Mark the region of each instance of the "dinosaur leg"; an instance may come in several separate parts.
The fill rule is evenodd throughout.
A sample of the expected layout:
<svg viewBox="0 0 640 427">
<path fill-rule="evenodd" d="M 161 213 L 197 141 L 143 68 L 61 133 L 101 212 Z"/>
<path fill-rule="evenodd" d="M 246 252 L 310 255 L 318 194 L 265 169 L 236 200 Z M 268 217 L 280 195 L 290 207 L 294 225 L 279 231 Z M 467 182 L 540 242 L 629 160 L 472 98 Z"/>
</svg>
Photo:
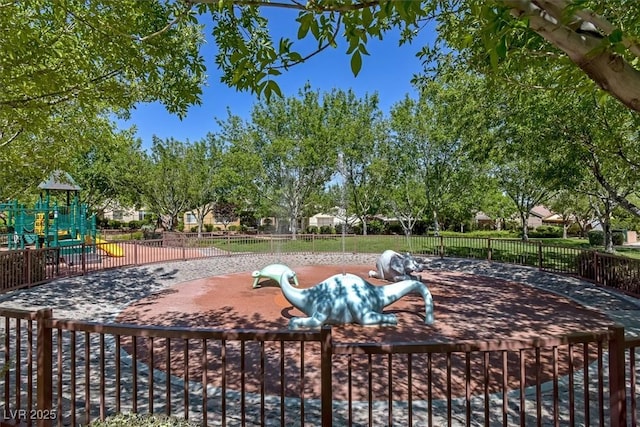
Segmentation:
<svg viewBox="0 0 640 427">
<path fill-rule="evenodd" d="M 331 306 L 324 304 L 319 307 L 316 307 L 316 311 L 314 312 L 312 316 L 304 318 L 300 317 L 295 317 L 290 320 L 289 325 L 289 329 L 310 328 L 318 328 L 322 326 L 328 318 L 331 311 Z"/>
<path fill-rule="evenodd" d="M 318 315 L 316 314 L 315 316 L 303 318 L 301 317 L 295 317 L 290 320 L 289 325 L 289 329 L 315 328 L 320 328 L 326 319 L 326 316 Z"/>
<path fill-rule="evenodd" d="M 362 325 L 397 325 L 397 319 L 396 315 L 392 314 L 385 314 L 371 311 L 362 314 L 355 320 Z"/>
<path fill-rule="evenodd" d="M 395 282 L 398 282 L 406 280 L 414 280 L 421 281 L 421 277 L 416 275 L 409 274 L 406 274 L 402 275 L 398 275 L 393 278 L 394 283 Z"/>
</svg>

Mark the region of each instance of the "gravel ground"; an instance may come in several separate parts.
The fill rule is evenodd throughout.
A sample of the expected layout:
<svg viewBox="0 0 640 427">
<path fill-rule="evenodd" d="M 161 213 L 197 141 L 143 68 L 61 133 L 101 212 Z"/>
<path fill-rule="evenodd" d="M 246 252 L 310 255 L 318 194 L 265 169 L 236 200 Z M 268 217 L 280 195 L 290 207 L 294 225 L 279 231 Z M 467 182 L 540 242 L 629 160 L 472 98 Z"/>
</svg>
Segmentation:
<svg viewBox="0 0 640 427">
<path fill-rule="evenodd" d="M 348 265 L 370 265 L 375 268 L 377 254 L 338 254 L 292 255 L 251 255 L 231 257 L 223 256 L 191 261 L 181 261 L 102 271 L 91 275 L 60 279 L 45 285 L 14 291 L 0 296 L 0 307 L 29 309 L 53 308 L 54 317 L 105 322 L 113 321 L 124 308 L 139 299 L 185 281 L 212 276 L 244 271 L 251 272 L 272 263 L 284 263 L 292 267 L 317 264 L 336 265 L 344 264 L 348 272 Z M 442 259 L 434 258 L 429 263 L 429 269 L 456 271 L 519 282 L 567 297 L 585 306 L 602 312 L 625 327 L 628 336 L 640 336 L 640 302 L 627 296 L 572 277 L 542 272 L 533 268 L 474 260 L 447 258 Z M 247 283 L 253 279 L 248 275 Z"/>
</svg>

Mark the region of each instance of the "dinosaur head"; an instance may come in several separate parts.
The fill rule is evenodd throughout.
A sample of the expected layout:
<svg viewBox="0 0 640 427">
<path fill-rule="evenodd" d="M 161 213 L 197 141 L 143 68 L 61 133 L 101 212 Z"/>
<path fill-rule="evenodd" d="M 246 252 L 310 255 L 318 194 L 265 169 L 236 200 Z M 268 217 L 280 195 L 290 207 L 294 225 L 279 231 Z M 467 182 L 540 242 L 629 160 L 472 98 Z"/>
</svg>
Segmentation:
<svg viewBox="0 0 640 427">
<path fill-rule="evenodd" d="M 406 253 L 403 259 L 403 264 L 404 270 L 406 273 L 417 272 L 421 272 L 422 270 L 422 265 L 416 261 L 416 259 L 408 253 Z"/>
</svg>

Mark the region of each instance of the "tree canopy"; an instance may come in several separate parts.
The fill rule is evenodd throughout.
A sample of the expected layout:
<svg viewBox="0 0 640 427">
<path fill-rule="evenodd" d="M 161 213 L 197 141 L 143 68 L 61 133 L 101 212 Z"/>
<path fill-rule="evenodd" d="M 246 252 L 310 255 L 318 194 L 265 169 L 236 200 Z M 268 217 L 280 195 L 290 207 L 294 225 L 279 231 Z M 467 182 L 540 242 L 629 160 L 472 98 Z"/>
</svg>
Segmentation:
<svg viewBox="0 0 640 427">
<path fill-rule="evenodd" d="M 506 79 L 511 68 L 535 67 L 549 60 L 554 62 L 560 86 L 592 88 L 595 84 L 618 99 L 630 109 L 640 112 L 640 45 L 637 41 L 640 34 L 640 9 L 636 3 L 595 0 L 560 0 L 551 2 L 535 0 L 496 0 L 481 2 L 474 0 L 431 0 L 409 1 L 381 0 L 315 0 L 306 2 L 257 0 L 195 0 L 197 12 L 210 15 L 214 26 L 213 35 L 219 49 L 215 62 L 223 72 L 223 82 L 241 89 L 268 96 L 279 91 L 276 78 L 283 71 L 344 40 L 354 74 L 360 72 L 370 38 L 383 38 L 391 29 L 399 29 L 402 36 L 400 43 L 410 42 L 430 21 L 436 24 L 439 36 L 437 45 L 421 47 L 419 53 L 429 65 L 443 52 L 455 50 L 464 64 L 474 69 L 500 69 Z M 267 19 L 261 12 L 261 8 L 278 8 L 296 11 L 297 40 L 272 36 Z M 308 53 L 298 49 L 299 39 L 314 39 L 318 48 Z"/>
</svg>

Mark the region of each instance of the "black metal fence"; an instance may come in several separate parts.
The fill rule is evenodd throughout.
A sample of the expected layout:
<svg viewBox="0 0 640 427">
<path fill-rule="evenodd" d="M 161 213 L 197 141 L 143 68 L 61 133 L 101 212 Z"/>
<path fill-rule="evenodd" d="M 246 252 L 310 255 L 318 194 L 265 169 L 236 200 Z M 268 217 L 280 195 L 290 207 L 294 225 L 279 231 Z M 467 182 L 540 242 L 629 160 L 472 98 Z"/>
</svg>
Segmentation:
<svg viewBox="0 0 640 427">
<path fill-rule="evenodd" d="M 86 274 L 93 271 L 137 265 L 220 256 L 238 256 L 265 253 L 271 254 L 358 253 L 381 253 L 385 250 L 409 251 L 418 256 L 454 257 L 476 259 L 534 267 L 545 271 L 571 275 L 634 295 L 640 295 L 640 260 L 603 253 L 593 250 L 546 245 L 541 242 L 525 242 L 520 240 L 465 237 L 403 236 L 305 235 L 221 235 L 210 233 L 164 233 L 161 239 L 143 240 L 103 241 L 53 248 L 0 251 L 0 292 L 7 291 L 46 282 L 61 277 Z"/>
</svg>

